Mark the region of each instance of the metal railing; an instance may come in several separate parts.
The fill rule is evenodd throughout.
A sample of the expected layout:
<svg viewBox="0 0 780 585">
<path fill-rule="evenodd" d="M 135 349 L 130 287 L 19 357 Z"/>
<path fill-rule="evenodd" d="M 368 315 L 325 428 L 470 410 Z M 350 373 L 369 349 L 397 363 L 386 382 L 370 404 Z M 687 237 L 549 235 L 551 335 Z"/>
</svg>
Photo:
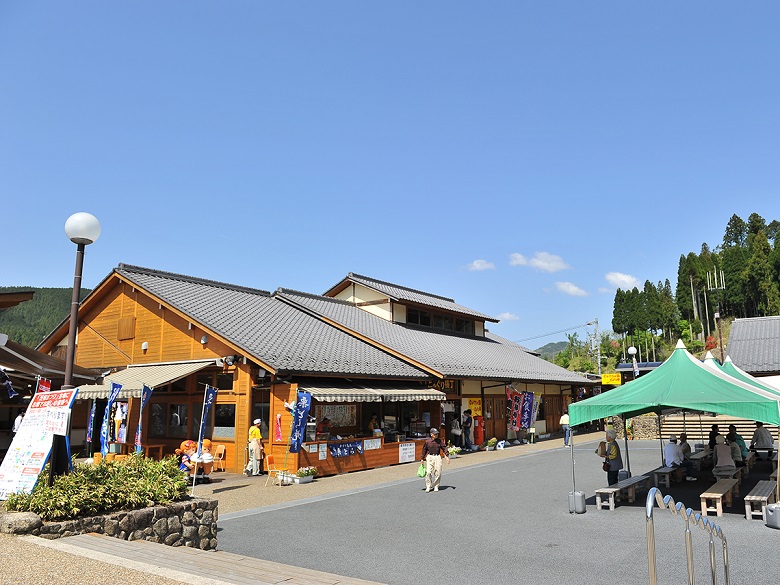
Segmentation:
<svg viewBox="0 0 780 585">
<path fill-rule="evenodd" d="M 690 508 L 684 509 L 683 503 L 676 503 L 670 495 L 664 496 L 658 488 L 654 487 L 649 490 L 646 501 L 646 527 L 649 574 L 649 585 L 657 585 L 655 550 L 655 536 L 653 516 L 654 504 L 658 503 L 659 508 L 667 508 L 673 515 L 683 517 L 685 524 L 685 542 L 689 585 L 694 585 L 693 546 L 691 528 L 691 523 L 709 533 L 709 554 L 712 584 L 716 585 L 716 565 L 715 536 L 722 541 L 722 548 L 725 585 L 730 585 L 728 554 L 727 540 L 720 527 L 712 522 L 700 513 L 695 512 Z"/>
</svg>

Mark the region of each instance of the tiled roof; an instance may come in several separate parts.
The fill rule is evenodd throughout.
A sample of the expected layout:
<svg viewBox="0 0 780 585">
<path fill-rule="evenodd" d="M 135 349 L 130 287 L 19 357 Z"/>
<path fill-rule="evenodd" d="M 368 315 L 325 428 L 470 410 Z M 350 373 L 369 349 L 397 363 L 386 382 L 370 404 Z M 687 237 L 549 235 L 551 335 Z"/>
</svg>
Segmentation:
<svg viewBox="0 0 780 585">
<path fill-rule="evenodd" d="M 727 354 L 735 365 L 751 374 L 762 373 L 760 374 L 780 373 L 780 316 L 773 316 L 769 317 L 761 317 L 737 319 L 732 323 L 727 348 Z"/>
<path fill-rule="evenodd" d="M 279 373 L 377 376 L 407 379 L 424 379 L 429 377 L 426 373 L 272 296 L 270 292 L 127 265 L 121 263 L 115 271 L 119 276 L 152 294 L 189 317 L 194 322 L 212 331 L 243 350 L 246 354 L 276 369 Z"/>
<path fill-rule="evenodd" d="M 391 300 L 404 301 L 452 312 L 492 322 L 500 322 L 496 318 L 473 310 L 458 304 L 453 299 L 428 293 L 353 273 L 349 273 L 339 284 L 347 281 L 359 284 L 388 296 Z M 339 285 L 330 288 L 325 294 L 337 288 Z"/>
<path fill-rule="evenodd" d="M 528 381 L 573 384 L 591 384 L 590 380 L 528 353 L 520 346 L 492 335 L 482 338 L 436 332 L 393 323 L 369 313 L 345 301 L 280 288 L 275 294 L 280 298 L 339 324 L 349 330 L 374 341 L 383 347 L 399 353 L 438 372 L 446 377 Z"/>
</svg>

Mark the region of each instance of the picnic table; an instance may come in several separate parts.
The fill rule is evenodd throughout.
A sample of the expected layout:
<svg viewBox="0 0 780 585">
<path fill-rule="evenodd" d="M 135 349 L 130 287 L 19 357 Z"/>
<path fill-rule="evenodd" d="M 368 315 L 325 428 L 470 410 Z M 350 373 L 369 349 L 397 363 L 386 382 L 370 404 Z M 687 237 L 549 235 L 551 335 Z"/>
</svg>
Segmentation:
<svg viewBox="0 0 780 585">
<path fill-rule="evenodd" d="M 700 471 L 703 464 L 709 461 L 710 453 L 706 451 L 697 451 L 689 456 L 688 459 L 693 462 L 695 471 Z"/>
</svg>

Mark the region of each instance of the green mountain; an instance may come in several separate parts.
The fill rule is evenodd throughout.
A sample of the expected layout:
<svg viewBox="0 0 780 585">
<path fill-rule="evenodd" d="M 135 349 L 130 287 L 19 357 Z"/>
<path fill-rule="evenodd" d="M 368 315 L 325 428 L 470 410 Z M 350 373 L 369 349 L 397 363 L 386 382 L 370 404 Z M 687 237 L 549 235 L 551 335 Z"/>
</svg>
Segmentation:
<svg viewBox="0 0 780 585">
<path fill-rule="evenodd" d="M 564 341 L 560 341 L 558 342 L 552 342 L 545 345 L 535 350 L 533 350 L 541 355 L 539 356 L 547 360 L 552 360 L 556 355 L 568 347 L 568 342 Z"/>
<path fill-rule="evenodd" d="M 72 288 L 4 287 L 0 287 L 0 292 L 11 292 L 34 291 L 33 299 L 0 312 L 0 333 L 5 333 L 13 341 L 29 347 L 35 347 L 64 320 L 69 317 L 72 293 Z M 81 289 L 81 296 L 82 301 L 89 293 L 90 289 Z"/>
</svg>

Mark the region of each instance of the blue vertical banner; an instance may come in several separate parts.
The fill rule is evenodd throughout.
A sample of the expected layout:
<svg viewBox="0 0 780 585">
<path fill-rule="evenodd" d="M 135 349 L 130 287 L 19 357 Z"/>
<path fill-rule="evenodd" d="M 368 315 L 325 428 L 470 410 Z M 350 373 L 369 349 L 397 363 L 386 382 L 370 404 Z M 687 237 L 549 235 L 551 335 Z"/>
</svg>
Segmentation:
<svg viewBox="0 0 780 585">
<path fill-rule="evenodd" d="M 93 399 L 88 421 L 87 427 L 86 442 L 91 444 L 92 440 L 93 430 L 95 413 L 96 409 L 96 400 Z"/>
<path fill-rule="evenodd" d="M 304 391 L 299 391 L 297 401 L 293 413 L 293 422 L 291 432 L 291 440 L 289 452 L 293 453 L 299 453 L 305 434 L 306 425 L 311 405 L 311 393 Z"/>
<path fill-rule="evenodd" d="M 111 409 L 115 400 L 116 400 L 123 385 L 112 382 L 112 387 L 105 410 L 100 432 L 101 446 L 101 453 L 104 458 L 107 455 L 109 450 L 109 421 L 111 414 Z"/>
<path fill-rule="evenodd" d="M 142 443 L 142 424 L 144 408 L 152 395 L 153 389 L 145 384 L 143 386 L 140 408 L 139 419 L 135 439 L 135 447 L 136 453 L 140 454 L 143 450 Z"/>
<path fill-rule="evenodd" d="M 208 416 L 210 409 L 216 398 L 218 390 L 217 388 L 207 385 L 204 396 L 203 410 L 201 420 L 197 446 L 197 456 L 200 457 L 202 449 L 202 444 L 204 432 L 207 425 Z"/>
<path fill-rule="evenodd" d="M 533 408 L 534 396 L 533 392 L 523 392 L 523 398 L 521 416 L 521 422 L 520 426 L 525 429 L 530 428 Z"/>
</svg>

